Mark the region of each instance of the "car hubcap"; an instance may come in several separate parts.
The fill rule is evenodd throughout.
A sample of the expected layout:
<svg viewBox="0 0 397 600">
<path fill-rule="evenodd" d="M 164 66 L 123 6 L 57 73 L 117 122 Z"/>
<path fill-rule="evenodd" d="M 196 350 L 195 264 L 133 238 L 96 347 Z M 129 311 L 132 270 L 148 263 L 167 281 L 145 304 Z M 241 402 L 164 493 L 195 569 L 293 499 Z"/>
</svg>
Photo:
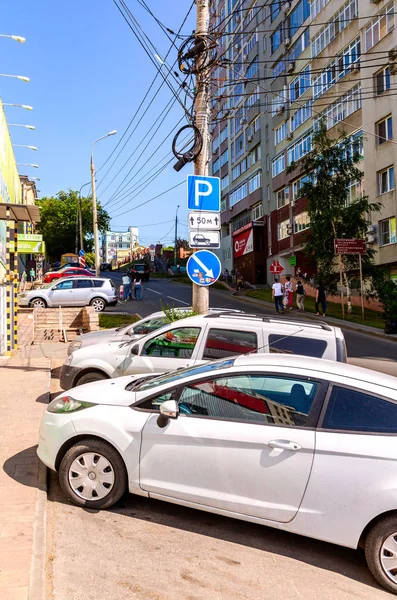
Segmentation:
<svg viewBox="0 0 397 600">
<path fill-rule="evenodd" d="M 34 303 L 34 307 L 37 308 L 44 309 L 45 305 L 44 306 L 44 302 L 41 301 L 37 301 Z"/>
<path fill-rule="evenodd" d="M 97 300 L 93 302 L 93 306 L 96 311 L 102 311 L 103 307 L 103 302 L 99 300 Z"/>
<path fill-rule="evenodd" d="M 110 492 L 114 485 L 115 479 L 115 474 L 112 466 L 108 459 L 97 453 L 84 453 L 76 458 L 71 465 L 69 471 L 69 482 L 72 489 L 76 495 L 85 500 L 89 500 L 93 501 L 105 498 Z"/>
<path fill-rule="evenodd" d="M 387 538 L 383 543 L 381 547 L 380 554 L 380 559 L 382 567 L 386 575 L 390 579 L 395 583 L 397 583 L 397 531 Z"/>
</svg>

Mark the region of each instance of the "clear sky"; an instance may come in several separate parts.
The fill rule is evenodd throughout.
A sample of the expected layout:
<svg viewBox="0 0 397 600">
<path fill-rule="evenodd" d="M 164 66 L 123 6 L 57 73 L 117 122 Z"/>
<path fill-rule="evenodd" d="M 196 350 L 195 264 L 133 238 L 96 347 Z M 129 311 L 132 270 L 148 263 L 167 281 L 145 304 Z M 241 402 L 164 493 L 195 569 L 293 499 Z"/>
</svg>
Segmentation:
<svg viewBox="0 0 397 600">
<path fill-rule="evenodd" d="M 40 164 L 39 169 L 19 167 L 20 173 L 39 177 L 39 197 L 53 195 L 60 190 L 77 189 L 90 180 L 90 148 L 94 140 L 116 128 L 119 134 L 97 143 L 94 159 L 97 167 L 98 197 L 112 216 L 112 228 L 125 231 L 129 225 L 139 226 L 142 243 L 172 242 L 175 211 L 179 203 L 180 235 L 187 237 L 186 187 L 182 185 L 172 192 L 139 208 L 135 207 L 185 179 L 191 170 L 190 165 L 177 174 L 170 166 L 148 186 L 139 187 L 140 180 L 163 165 L 171 149 L 172 135 L 152 158 L 152 153 L 183 116 L 182 108 L 176 103 L 166 116 L 166 108 L 172 97 L 171 91 L 164 85 L 144 119 L 138 118 L 133 125 L 138 127 L 112 168 L 107 173 L 121 146 L 104 167 L 99 169 L 120 139 L 156 72 L 154 67 L 111 0 L 0 0 L 2 20 L 0 33 L 22 35 L 28 40 L 24 45 L 0 37 L 2 64 L 0 72 L 31 77 L 31 83 L 0 77 L 2 102 L 33 105 L 33 112 L 13 107 L 5 108 L 8 123 L 34 124 L 36 131 L 14 127 L 10 128 L 13 143 L 38 146 L 38 152 L 22 148 L 15 148 L 17 162 Z M 165 25 L 177 31 L 191 4 L 191 0 L 146 0 L 149 7 Z M 154 44 L 164 57 L 171 44 L 153 18 L 134 0 L 125 0 L 128 6 Z M 149 129 L 160 116 L 160 127 L 142 157 L 138 158 L 155 130 L 148 134 Z M 195 5 L 182 32 L 189 35 L 194 27 Z M 168 57 L 171 65 L 176 58 L 177 52 L 174 47 Z M 157 90 L 160 81 L 158 77 L 153 90 Z"/>
</svg>

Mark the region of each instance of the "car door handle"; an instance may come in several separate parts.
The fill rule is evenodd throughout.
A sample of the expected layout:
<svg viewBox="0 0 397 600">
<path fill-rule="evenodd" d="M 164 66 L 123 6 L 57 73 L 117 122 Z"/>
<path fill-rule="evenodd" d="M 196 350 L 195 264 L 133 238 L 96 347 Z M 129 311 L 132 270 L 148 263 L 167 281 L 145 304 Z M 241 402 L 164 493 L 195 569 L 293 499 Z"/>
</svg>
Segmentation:
<svg viewBox="0 0 397 600">
<path fill-rule="evenodd" d="M 298 444 L 294 442 L 287 440 L 270 440 L 267 445 L 272 448 L 279 449 L 283 449 L 293 451 L 297 451 L 301 449 L 302 447 Z"/>
</svg>

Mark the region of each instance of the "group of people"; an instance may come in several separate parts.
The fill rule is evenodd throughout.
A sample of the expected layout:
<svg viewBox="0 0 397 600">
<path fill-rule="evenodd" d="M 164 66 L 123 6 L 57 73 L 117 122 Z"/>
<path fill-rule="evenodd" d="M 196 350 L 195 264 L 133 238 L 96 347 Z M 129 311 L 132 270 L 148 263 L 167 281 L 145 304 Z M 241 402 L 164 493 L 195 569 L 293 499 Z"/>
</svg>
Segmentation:
<svg viewBox="0 0 397 600">
<path fill-rule="evenodd" d="M 128 274 L 124 274 L 122 280 L 122 284 L 120 287 L 120 299 L 126 301 L 130 298 L 132 299 L 132 291 L 134 294 L 134 298 L 139 301 L 143 299 L 143 283 L 139 277 L 137 277 L 132 281 Z"/>
<path fill-rule="evenodd" d="M 296 284 L 295 289 L 290 276 L 286 276 L 286 281 L 284 286 L 276 277 L 272 287 L 272 295 L 274 300 L 276 313 L 283 313 L 287 310 L 292 310 L 293 306 L 294 292 L 296 292 L 296 302 L 299 312 L 304 312 L 304 301 L 306 293 L 304 286 L 301 280 L 299 278 Z M 321 304 L 322 316 L 325 317 L 326 315 L 327 304 L 326 299 L 326 291 L 321 281 L 316 287 L 315 312 L 316 316 L 320 316 L 319 308 Z"/>
</svg>

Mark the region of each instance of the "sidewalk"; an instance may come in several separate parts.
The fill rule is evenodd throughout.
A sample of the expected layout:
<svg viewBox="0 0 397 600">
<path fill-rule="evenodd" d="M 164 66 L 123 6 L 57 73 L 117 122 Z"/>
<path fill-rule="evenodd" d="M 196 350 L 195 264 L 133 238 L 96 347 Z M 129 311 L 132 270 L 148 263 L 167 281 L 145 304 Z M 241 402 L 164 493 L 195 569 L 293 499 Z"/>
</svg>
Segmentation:
<svg viewBox="0 0 397 600">
<path fill-rule="evenodd" d="M 51 357 L 59 352 L 59 344 L 44 344 L 40 346 L 31 346 L 23 349 L 10 359 L 0 359 L 0 413 L 2 426 L 0 430 L 0 547 L 0 600 L 38 600 L 44 598 L 44 563 L 46 487 L 46 470 L 40 464 L 36 451 L 40 423 L 43 411 L 48 402 L 51 382 Z"/>
</svg>

